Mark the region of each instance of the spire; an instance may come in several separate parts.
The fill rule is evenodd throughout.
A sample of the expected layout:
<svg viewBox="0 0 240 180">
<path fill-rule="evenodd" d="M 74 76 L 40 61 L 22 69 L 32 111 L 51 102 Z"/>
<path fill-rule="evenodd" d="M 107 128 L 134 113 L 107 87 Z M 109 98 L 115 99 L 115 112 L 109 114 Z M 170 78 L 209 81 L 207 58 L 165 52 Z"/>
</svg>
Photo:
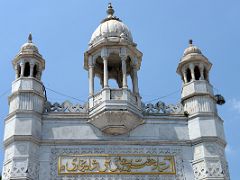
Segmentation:
<svg viewBox="0 0 240 180">
<path fill-rule="evenodd" d="M 111 3 L 109 3 L 108 6 L 107 11 L 106 11 L 108 15 L 108 17 L 113 17 L 114 12 L 115 12 L 113 8 Z"/>
<path fill-rule="evenodd" d="M 28 43 L 32 43 L 32 34 L 30 32 L 28 38 Z"/>
<path fill-rule="evenodd" d="M 191 39 L 189 39 L 189 46 L 192 46 L 193 42 L 193 40 Z"/>
<path fill-rule="evenodd" d="M 121 20 L 115 16 L 114 17 L 114 12 L 115 12 L 113 8 L 111 3 L 108 3 L 108 7 L 106 13 L 107 13 L 107 17 L 103 20 L 102 21 L 101 23 L 105 22 L 109 20 L 116 20 L 121 22 Z"/>
</svg>

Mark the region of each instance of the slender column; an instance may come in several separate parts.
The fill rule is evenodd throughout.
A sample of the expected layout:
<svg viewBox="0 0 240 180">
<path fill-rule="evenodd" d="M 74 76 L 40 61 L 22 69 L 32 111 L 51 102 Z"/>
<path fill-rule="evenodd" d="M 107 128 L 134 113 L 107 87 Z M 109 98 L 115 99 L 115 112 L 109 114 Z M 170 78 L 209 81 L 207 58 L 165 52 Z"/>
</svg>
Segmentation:
<svg viewBox="0 0 240 180">
<path fill-rule="evenodd" d="M 107 57 L 101 57 L 103 58 L 104 70 L 104 88 L 108 88 L 109 87 L 108 84 L 108 61 Z"/>
<path fill-rule="evenodd" d="M 24 62 L 20 62 L 21 71 L 20 76 L 21 77 L 23 77 L 24 76 L 25 64 Z"/>
<path fill-rule="evenodd" d="M 15 73 L 15 79 L 17 79 L 19 74 L 19 69 L 17 64 L 15 67 L 15 71 L 16 75 Z"/>
<path fill-rule="evenodd" d="M 127 57 L 126 56 L 122 56 L 121 58 L 122 66 L 122 71 L 123 77 L 122 84 L 123 82 L 122 87 L 127 89 L 128 88 L 127 83 L 127 76 L 126 61 Z"/>
<path fill-rule="evenodd" d="M 182 72 L 182 76 L 183 76 L 184 83 L 187 83 L 187 79 L 186 70 L 185 68 Z"/>
<path fill-rule="evenodd" d="M 40 65 L 38 68 L 38 73 L 37 71 L 36 78 L 40 80 L 41 80 L 42 71 L 42 67 Z"/>
<path fill-rule="evenodd" d="M 192 65 L 191 63 L 189 67 L 191 71 L 192 81 L 194 81 L 195 80 L 194 67 L 193 63 Z"/>
<path fill-rule="evenodd" d="M 94 66 L 93 65 L 89 65 L 89 96 L 93 96 L 94 94 Z"/>
<path fill-rule="evenodd" d="M 137 94 L 139 94 L 138 81 L 137 69 L 136 66 L 133 66 L 133 92 Z"/>
<path fill-rule="evenodd" d="M 203 64 L 201 64 L 199 65 L 200 73 L 200 80 L 204 80 L 204 68 Z"/>
<path fill-rule="evenodd" d="M 32 62 L 30 62 L 30 77 L 33 77 L 33 75 L 34 63 Z"/>
</svg>

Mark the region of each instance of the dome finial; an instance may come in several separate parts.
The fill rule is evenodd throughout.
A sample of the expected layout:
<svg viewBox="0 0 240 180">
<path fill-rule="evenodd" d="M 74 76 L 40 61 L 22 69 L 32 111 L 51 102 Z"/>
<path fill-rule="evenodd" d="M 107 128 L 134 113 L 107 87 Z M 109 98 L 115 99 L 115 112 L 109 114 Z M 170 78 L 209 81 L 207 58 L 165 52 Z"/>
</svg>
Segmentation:
<svg viewBox="0 0 240 180">
<path fill-rule="evenodd" d="M 32 43 L 32 34 L 30 32 L 28 38 L 28 43 Z"/>
<path fill-rule="evenodd" d="M 189 45 L 191 46 L 193 44 L 193 40 L 191 39 L 189 39 Z"/>
<path fill-rule="evenodd" d="M 114 10 L 111 3 L 108 3 L 108 8 L 106 12 L 107 12 L 108 16 L 113 16 L 114 12 Z"/>
</svg>

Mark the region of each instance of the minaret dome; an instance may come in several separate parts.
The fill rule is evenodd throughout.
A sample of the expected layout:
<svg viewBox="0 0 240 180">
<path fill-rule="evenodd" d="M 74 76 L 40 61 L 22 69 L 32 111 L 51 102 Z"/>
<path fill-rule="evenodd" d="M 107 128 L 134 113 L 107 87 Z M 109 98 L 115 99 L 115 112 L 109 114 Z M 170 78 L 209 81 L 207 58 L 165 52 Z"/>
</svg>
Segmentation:
<svg viewBox="0 0 240 180">
<path fill-rule="evenodd" d="M 30 33 L 28 37 L 28 41 L 26 43 L 22 45 L 20 51 L 13 60 L 12 62 L 16 73 L 16 79 L 23 77 L 26 77 L 35 78 L 39 80 L 41 80 L 42 71 L 45 69 L 45 61 L 42 56 L 39 52 L 37 47 L 32 41 L 32 34 Z"/>
</svg>

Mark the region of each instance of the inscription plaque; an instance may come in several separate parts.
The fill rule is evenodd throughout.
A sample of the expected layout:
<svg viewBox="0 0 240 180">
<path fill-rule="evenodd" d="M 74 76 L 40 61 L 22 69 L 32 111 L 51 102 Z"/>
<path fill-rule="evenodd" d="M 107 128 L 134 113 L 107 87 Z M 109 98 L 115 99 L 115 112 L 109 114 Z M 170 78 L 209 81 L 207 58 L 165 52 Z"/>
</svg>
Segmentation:
<svg viewBox="0 0 240 180">
<path fill-rule="evenodd" d="M 73 154 L 71 155 L 65 154 L 58 156 L 58 175 L 77 174 L 176 174 L 175 163 L 174 156 L 168 155 L 162 156 L 164 155 L 146 154 Z"/>
</svg>

